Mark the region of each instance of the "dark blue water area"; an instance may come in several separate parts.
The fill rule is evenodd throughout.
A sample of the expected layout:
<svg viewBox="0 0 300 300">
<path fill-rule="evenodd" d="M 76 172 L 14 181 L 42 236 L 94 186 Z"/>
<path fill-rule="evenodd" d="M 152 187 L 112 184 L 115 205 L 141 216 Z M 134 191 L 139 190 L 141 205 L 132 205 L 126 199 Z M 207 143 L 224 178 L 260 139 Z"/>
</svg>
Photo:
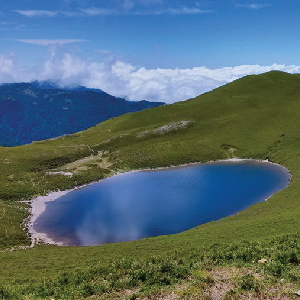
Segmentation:
<svg viewBox="0 0 300 300">
<path fill-rule="evenodd" d="M 161 170 L 133 172 L 112 177 L 102 181 L 68 193 L 55 201 L 47 203 L 45 212 L 36 221 L 33 228 L 37 231 L 46 233 L 51 239 L 66 245 L 77 245 L 84 246 L 135 240 L 154 236 L 178 233 L 204 223 L 219 219 L 236 213 L 266 199 L 276 192 L 288 185 L 290 178 L 289 172 L 282 167 L 271 163 L 252 161 L 226 161 L 203 164 L 199 164 Z"/>
</svg>

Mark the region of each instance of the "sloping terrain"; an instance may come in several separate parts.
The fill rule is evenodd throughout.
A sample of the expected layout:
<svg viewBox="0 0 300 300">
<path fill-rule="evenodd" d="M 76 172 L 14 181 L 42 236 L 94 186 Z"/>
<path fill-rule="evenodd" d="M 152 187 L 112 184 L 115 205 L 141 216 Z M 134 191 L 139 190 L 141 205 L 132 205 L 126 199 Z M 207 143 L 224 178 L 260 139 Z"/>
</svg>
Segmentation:
<svg viewBox="0 0 300 300">
<path fill-rule="evenodd" d="M 53 190 L 69 188 L 106 177 L 116 172 L 142 168 L 150 168 L 236 157 L 243 158 L 267 159 L 285 166 L 292 174 L 291 184 L 265 202 L 255 205 L 236 215 L 203 225 L 180 234 L 153 238 L 127 243 L 105 245 L 98 247 L 65 247 L 39 246 L 29 250 L 7 251 L 0 254 L 0 282 L 2 298 L 50 298 L 134 299 L 295 299 L 294 292 L 300 282 L 300 237 L 298 233 L 300 225 L 300 76 L 278 72 L 270 72 L 262 75 L 248 76 L 208 93 L 187 101 L 121 116 L 104 122 L 83 132 L 49 141 L 42 141 L 20 147 L 0 148 L 0 198 L 2 202 L 3 216 L 0 220 L 0 246 L 4 250 L 11 246 L 30 245 L 26 232 L 17 227 L 24 215 L 25 204 L 16 201 L 33 197 Z M 73 177 L 62 176 L 61 171 L 73 172 Z M 224 287 L 225 293 L 217 293 L 217 284 Z M 266 259 L 266 263 L 257 263 L 262 259 Z M 53 176 L 48 172 L 59 172 Z"/>
<path fill-rule="evenodd" d="M 29 143 L 33 141 L 43 140 L 77 132 L 93 126 L 103 121 L 125 113 L 139 111 L 148 108 L 162 105 L 165 103 L 143 101 L 135 102 L 127 101 L 124 99 L 114 97 L 100 90 L 90 89 L 82 87 L 70 88 L 72 87 L 62 89 L 53 84 L 45 82 L 34 82 L 32 83 L 22 83 L 6 84 L 0 85 L 0 145 L 5 146 L 14 146 Z"/>
</svg>

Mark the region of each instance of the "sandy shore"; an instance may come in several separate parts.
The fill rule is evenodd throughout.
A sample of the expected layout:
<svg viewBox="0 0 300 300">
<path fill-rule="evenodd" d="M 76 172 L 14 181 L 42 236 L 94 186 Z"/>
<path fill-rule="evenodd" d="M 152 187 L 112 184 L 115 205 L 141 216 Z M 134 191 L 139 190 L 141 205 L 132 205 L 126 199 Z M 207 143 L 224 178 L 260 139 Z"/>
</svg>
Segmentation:
<svg viewBox="0 0 300 300">
<path fill-rule="evenodd" d="M 53 201 L 61 197 L 69 192 L 82 188 L 98 182 L 92 182 L 91 183 L 78 187 L 69 190 L 52 192 L 45 196 L 40 196 L 35 198 L 30 201 L 25 201 L 30 204 L 30 217 L 27 221 L 25 226 L 28 230 L 32 242 L 31 247 L 38 243 L 52 244 L 55 245 L 62 246 L 65 244 L 55 241 L 48 237 L 46 233 L 35 231 L 34 224 L 38 218 L 45 211 L 47 202 Z M 235 158 L 230 159 L 204 162 L 205 163 L 192 163 L 173 166 L 168 167 L 164 167 L 153 169 L 133 170 L 128 172 L 116 173 L 112 176 L 107 178 L 123 175 L 130 173 L 136 172 L 151 171 L 169 169 L 174 168 L 178 168 L 195 165 L 201 164 L 220 163 L 225 162 L 223 163 L 250 161 L 261 163 L 269 163 L 274 164 L 283 168 L 285 168 L 278 164 L 271 162 L 267 160 L 243 159 Z M 291 181 L 291 173 L 287 170 L 290 176 Z M 105 179 L 98 180 L 99 182 Z"/>
<path fill-rule="evenodd" d="M 30 201 L 29 202 L 31 207 L 30 210 L 31 217 L 30 218 L 26 225 L 29 234 L 31 238 L 31 247 L 33 247 L 36 243 L 40 242 L 48 244 L 63 245 L 61 244 L 56 242 L 51 239 L 47 236 L 47 234 L 41 232 L 37 232 L 34 228 L 34 224 L 40 215 L 45 211 L 47 202 L 53 201 L 59 198 L 69 192 L 68 190 L 64 191 L 59 191 L 53 192 L 45 196 L 40 196 L 35 198 Z"/>
</svg>

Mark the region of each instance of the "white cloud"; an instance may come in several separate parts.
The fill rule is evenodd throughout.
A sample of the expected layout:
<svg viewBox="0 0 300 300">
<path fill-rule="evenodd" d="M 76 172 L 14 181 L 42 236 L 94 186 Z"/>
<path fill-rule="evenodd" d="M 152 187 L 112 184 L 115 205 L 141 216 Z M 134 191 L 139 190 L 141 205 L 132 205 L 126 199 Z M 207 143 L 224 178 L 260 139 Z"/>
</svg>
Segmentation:
<svg viewBox="0 0 300 300">
<path fill-rule="evenodd" d="M 15 12 L 16 12 L 27 17 L 34 17 L 41 16 L 54 17 L 58 15 L 59 14 L 55 11 L 41 10 L 15 10 Z"/>
<path fill-rule="evenodd" d="M 123 2 L 123 6 L 118 9 L 112 9 L 92 7 L 86 8 L 81 9 L 77 11 L 56 11 L 34 10 L 14 10 L 18 13 L 28 17 L 38 17 L 42 16 L 47 17 L 57 17 L 61 16 L 70 17 L 92 17 L 101 16 L 124 15 L 179 15 L 202 14 L 211 13 L 215 11 L 211 10 L 204 10 L 197 7 L 189 7 L 185 6 L 178 8 L 171 8 L 151 10 L 146 9 L 144 10 L 134 10 L 133 7 L 135 6 L 133 1 L 128 0 Z M 145 1 L 145 4 L 149 3 L 149 1 Z M 143 2 L 142 0 L 138 2 Z"/>
<path fill-rule="evenodd" d="M 88 70 L 88 62 L 73 56 L 67 53 L 63 54 L 52 52 L 50 59 L 44 62 L 43 66 L 37 71 L 38 76 L 37 79 L 40 80 L 48 80 L 48 79 L 61 82 L 63 86 L 64 85 L 72 85 L 81 84 L 85 79 L 90 77 Z"/>
<path fill-rule="evenodd" d="M 15 56 L 12 54 L 0 54 L 0 83 L 4 83 L 19 82 L 24 81 L 25 78 L 26 80 L 27 81 L 31 81 L 33 79 L 32 75 L 27 72 L 23 70 L 17 65 Z"/>
<path fill-rule="evenodd" d="M 68 44 L 73 43 L 79 43 L 84 42 L 87 40 L 77 39 L 17 39 L 16 41 L 20 42 L 25 43 L 43 46 L 59 46 Z"/>
<path fill-rule="evenodd" d="M 126 3 L 124 3 L 124 10 L 121 11 L 117 10 L 101 9 L 97 8 L 81 9 L 82 13 L 80 13 L 75 16 L 88 16 L 111 15 L 180 15 L 199 14 L 203 14 L 215 12 L 212 10 L 204 10 L 200 9 L 197 7 L 186 7 L 186 6 L 179 8 L 172 8 L 152 10 L 132 10 L 133 6 L 130 5 L 130 1 Z"/>
<path fill-rule="evenodd" d="M 214 10 L 204 10 L 200 9 L 197 7 L 183 7 L 179 8 L 171 8 L 158 10 L 146 11 L 148 10 L 142 11 L 135 11 L 131 13 L 134 15 L 183 15 L 200 14 L 214 13 Z"/>
<path fill-rule="evenodd" d="M 271 6 L 269 5 L 271 4 L 237 4 L 236 7 L 242 8 L 246 8 L 256 10 L 261 9 L 267 7 Z"/>
<path fill-rule="evenodd" d="M 215 12 L 212 10 L 203 10 L 198 8 L 192 7 L 183 7 L 179 9 L 169 9 L 162 12 L 164 12 L 168 14 L 182 15 L 183 14 L 202 14 Z"/>
<path fill-rule="evenodd" d="M 88 87 L 101 89 L 112 95 L 120 97 L 125 97 L 131 100 L 138 100 L 163 101 L 169 103 L 189 99 L 244 76 L 251 74 L 258 74 L 274 70 L 279 70 L 291 73 L 300 73 L 300 66 L 273 65 L 269 66 L 251 65 L 245 65 L 215 69 L 210 69 L 206 67 L 197 67 L 190 69 L 147 69 L 143 67 L 138 67 L 122 61 L 114 59 L 110 56 L 108 60 L 101 62 L 95 62 L 77 57 L 68 53 L 64 53 L 57 51 L 52 51 L 51 57 L 34 71 L 22 70 L 17 64 L 13 55 L 0 55 L 0 83 L 9 82 L 15 82 L 37 80 L 52 80 L 61 82 L 62 85 L 84 85 Z"/>
<path fill-rule="evenodd" d="M 263 73 L 272 70 L 280 70 L 295 73 L 300 72 L 300 66 L 271 65 L 273 66 L 245 65 L 233 67 L 226 67 L 218 69 L 211 69 L 204 67 L 197 67 L 190 69 L 147 69 L 143 67 L 137 67 L 119 60 L 112 60 L 111 58 L 101 63 L 97 62 L 92 62 L 77 58 L 69 54 L 64 54 L 59 57 L 53 54 L 52 59 L 45 63 L 39 78 L 59 80 L 66 84 L 79 84 L 95 88 L 99 88 L 113 95 L 121 97 L 125 97 L 131 100 L 142 100 L 163 101 L 169 103 L 188 99 L 208 91 L 246 75 Z"/>
<path fill-rule="evenodd" d="M 91 8 L 87 8 L 85 9 L 81 9 L 81 12 L 78 13 L 77 16 L 93 16 L 115 15 L 119 13 L 115 10 L 109 9 Z"/>
</svg>

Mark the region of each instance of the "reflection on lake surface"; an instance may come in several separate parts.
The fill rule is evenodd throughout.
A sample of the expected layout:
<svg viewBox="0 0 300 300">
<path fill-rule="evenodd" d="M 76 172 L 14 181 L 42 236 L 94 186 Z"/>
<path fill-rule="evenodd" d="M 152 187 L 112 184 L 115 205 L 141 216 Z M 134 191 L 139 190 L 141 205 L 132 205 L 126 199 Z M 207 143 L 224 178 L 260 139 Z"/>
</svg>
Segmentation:
<svg viewBox="0 0 300 300">
<path fill-rule="evenodd" d="M 193 165 L 162 170 L 134 172 L 119 175 L 71 192 L 52 202 L 47 202 L 45 212 L 38 218 L 34 225 L 34 229 L 39 232 L 45 232 L 49 237 L 58 242 L 62 242 L 67 245 L 94 245 L 106 243 L 128 241 L 153 236 L 178 233 L 201 224 L 231 215 L 265 199 L 277 191 L 287 186 L 290 176 L 287 170 L 277 165 L 265 162 L 247 161 L 227 161 Z"/>
</svg>

